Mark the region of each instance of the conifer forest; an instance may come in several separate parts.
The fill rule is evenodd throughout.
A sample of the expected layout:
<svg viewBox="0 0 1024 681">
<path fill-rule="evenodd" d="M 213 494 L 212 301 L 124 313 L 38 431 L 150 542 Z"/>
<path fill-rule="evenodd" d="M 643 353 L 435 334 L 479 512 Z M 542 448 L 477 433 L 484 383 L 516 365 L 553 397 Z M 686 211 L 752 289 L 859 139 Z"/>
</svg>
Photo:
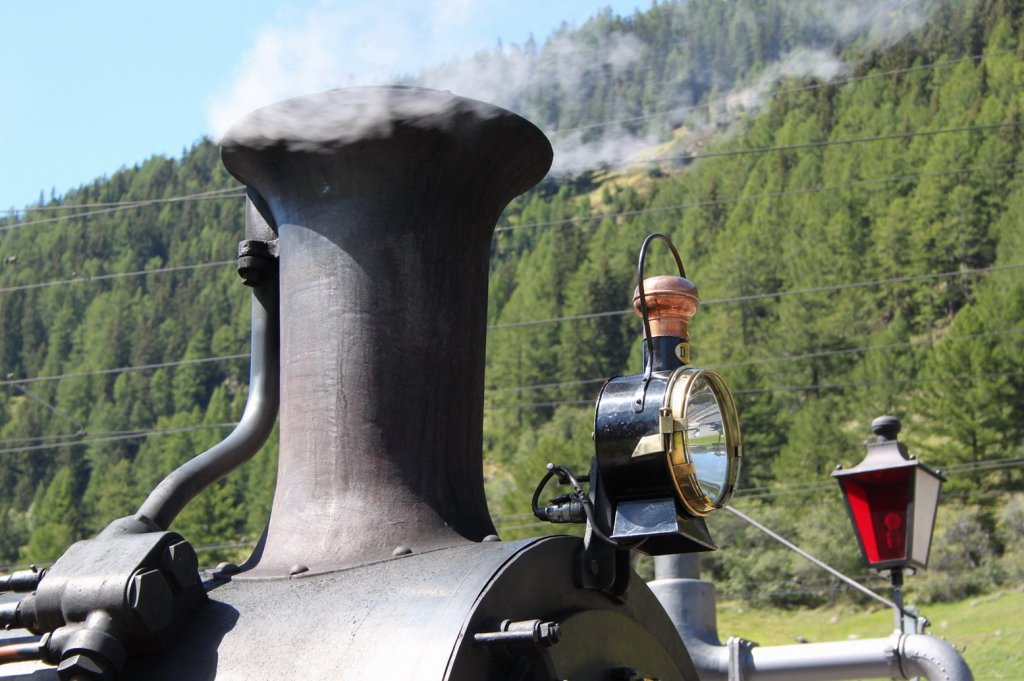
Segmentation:
<svg viewBox="0 0 1024 681">
<path fill-rule="evenodd" d="M 735 505 L 851 576 L 865 573 L 831 470 L 861 461 L 874 417 L 891 413 L 903 420 L 902 443 L 946 477 L 928 572 L 912 584 L 919 602 L 956 598 L 1022 580 L 1024 517 L 1024 3 L 1019 0 L 934 0 L 924 20 L 889 40 L 824 20 L 825 3 L 785 0 L 658 0 L 628 17 L 607 12 L 526 45 L 504 46 L 408 79 L 431 86 L 470 68 L 500 72 L 525 65 L 534 78 L 501 103 L 538 124 L 556 147 L 556 172 L 505 210 L 492 243 L 483 453 L 489 506 L 503 538 L 566 531 L 534 519 L 529 500 L 549 461 L 585 469 L 593 453 L 593 404 L 604 378 L 640 371 L 640 324 L 631 307 L 638 249 L 645 236 L 658 231 L 672 237 L 703 300 L 690 328 L 694 364 L 719 370 L 735 392 L 742 423 L 744 461 Z M 248 379 L 249 290 L 239 281 L 234 259 L 243 231 L 244 189 L 222 168 L 216 143 L 204 139 L 177 158 L 158 157 L 0 217 L 0 567 L 48 563 L 73 542 L 134 511 L 163 475 L 225 437 L 242 412 Z M 831 578 L 732 517 L 708 519 L 719 550 L 701 558 L 706 573 L 729 595 L 785 606 L 812 605 L 837 597 Z M 274 437 L 253 461 L 196 498 L 173 527 L 198 547 L 204 565 L 244 558 L 264 529 L 274 489 L 277 445 Z M 571 80 L 555 76 L 569 41 L 585 55 Z M 675 273 L 668 251 L 654 248 L 646 267 L 650 273 Z M 639 56 L 620 62 L 599 58 L 611 40 Z M 815 69 L 779 68 L 800 54 L 818 55 Z M 618 159 L 608 154 L 622 138 L 632 142 Z"/>
</svg>

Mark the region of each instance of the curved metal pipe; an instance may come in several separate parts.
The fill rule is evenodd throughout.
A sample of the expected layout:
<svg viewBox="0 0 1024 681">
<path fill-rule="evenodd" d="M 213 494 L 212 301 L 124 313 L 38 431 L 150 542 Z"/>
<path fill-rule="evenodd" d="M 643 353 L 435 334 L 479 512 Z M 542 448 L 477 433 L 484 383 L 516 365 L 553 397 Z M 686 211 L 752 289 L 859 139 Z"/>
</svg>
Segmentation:
<svg viewBox="0 0 1024 681">
<path fill-rule="evenodd" d="M 142 516 L 163 529 L 167 529 L 180 512 L 194 497 L 250 459 L 263 446 L 273 429 L 278 412 L 280 387 L 278 289 L 276 276 L 271 282 L 253 288 L 252 303 L 251 360 L 248 399 L 242 416 L 237 426 L 224 440 L 182 465 L 166 477 L 150 494 L 138 510 L 137 516 Z"/>
<path fill-rule="evenodd" d="M 973 676 L 965 661 L 950 644 L 932 636 L 897 632 L 887 638 L 762 647 L 752 642 L 733 637 L 723 646 L 717 631 L 714 584 L 696 578 L 699 574 L 695 555 L 661 556 L 655 559 L 656 579 L 648 585 L 669 614 L 687 648 L 701 681 L 834 681 L 863 678 L 912 678 L 920 675 L 932 681 L 973 681 Z"/>
<path fill-rule="evenodd" d="M 973 674 L 957 650 L 946 641 L 933 636 L 915 634 L 902 636 L 899 648 L 899 658 L 903 674 L 906 678 L 921 675 L 932 681 L 973 681 Z"/>
<path fill-rule="evenodd" d="M 251 355 L 249 393 L 242 417 L 233 431 L 221 442 L 182 465 L 162 480 L 146 499 L 135 516 L 115 522 L 107 531 L 114 532 L 143 532 L 157 529 L 166 530 L 185 506 L 198 494 L 227 475 L 254 456 L 267 440 L 276 422 L 280 400 L 280 332 L 279 279 L 276 273 L 276 263 L 261 277 L 248 279 L 242 271 L 242 252 L 240 248 L 240 273 L 252 289 Z M 247 240 L 272 243 L 277 237 L 276 225 L 262 197 L 250 188 L 246 202 L 245 231 Z"/>
</svg>

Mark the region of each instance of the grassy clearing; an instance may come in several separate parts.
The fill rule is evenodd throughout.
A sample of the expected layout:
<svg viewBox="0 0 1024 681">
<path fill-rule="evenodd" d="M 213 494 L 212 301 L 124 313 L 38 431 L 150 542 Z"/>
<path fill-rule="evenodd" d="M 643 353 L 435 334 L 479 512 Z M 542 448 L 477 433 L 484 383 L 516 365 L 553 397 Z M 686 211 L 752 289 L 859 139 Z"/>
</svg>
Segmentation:
<svg viewBox="0 0 1024 681">
<path fill-rule="evenodd" d="M 933 604 L 921 608 L 921 613 L 933 623 L 928 633 L 945 638 L 959 649 L 975 675 L 975 681 L 1024 680 L 1024 590 L 1005 590 L 953 603 Z M 886 637 L 894 627 L 892 612 L 881 608 L 863 609 L 848 605 L 812 610 L 789 611 L 770 609 L 752 609 L 736 602 L 722 602 L 718 610 L 718 625 L 721 641 L 733 634 L 765 645 L 784 645 L 802 641 L 813 642 Z"/>
</svg>

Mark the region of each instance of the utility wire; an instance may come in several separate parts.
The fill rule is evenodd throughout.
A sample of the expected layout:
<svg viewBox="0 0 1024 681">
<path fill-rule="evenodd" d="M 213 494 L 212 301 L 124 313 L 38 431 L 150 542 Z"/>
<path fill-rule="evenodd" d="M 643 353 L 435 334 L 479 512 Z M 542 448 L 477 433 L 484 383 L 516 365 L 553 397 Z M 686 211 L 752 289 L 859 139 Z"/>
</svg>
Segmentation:
<svg viewBox="0 0 1024 681">
<path fill-rule="evenodd" d="M 827 140 L 797 144 L 721 151 L 689 155 L 618 162 L 604 165 L 614 167 L 665 162 L 690 162 L 705 158 L 728 157 L 841 145 L 846 145 L 954 133 L 1012 127 L 1021 125 L 1020 120 L 994 124 L 988 124 L 906 132 L 837 140 Z M 217 196 L 211 196 L 212 192 L 162 199 L 142 200 L 85 212 L 5 225 L 0 225 L 0 232 L 22 227 L 51 223 L 66 220 L 89 217 L 134 208 L 165 203 L 217 198 L 229 198 L 225 192 L 236 191 L 238 197 L 244 196 L 241 190 L 233 188 L 222 190 L 216 190 Z M 594 168 L 578 168 L 572 172 L 584 172 Z"/>
<path fill-rule="evenodd" d="M 250 354 L 235 354 L 192 359 L 188 359 L 158 363 L 79 372 L 68 373 L 19 379 L 0 380 L 0 386 L 13 385 L 17 386 L 39 382 L 59 380 L 67 378 L 73 378 L 115 374 L 137 371 L 152 370 L 190 365 L 249 359 Z"/>
<path fill-rule="evenodd" d="M 2 209 L 0 214 L 19 214 L 68 210 L 97 209 L 126 209 L 162 203 L 184 202 L 216 198 L 243 197 L 245 189 L 241 187 L 231 187 L 206 192 L 155 199 L 145 199 L 126 201 L 84 203 L 25 207 L 21 209 Z M 869 80 L 957 65 L 966 61 L 974 61 L 1021 52 L 1024 48 L 1018 48 L 984 54 L 969 55 L 953 59 L 839 79 L 809 85 L 773 90 L 766 95 L 773 98 L 784 95 L 829 88 L 833 88 Z M 650 114 L 554 130 L 551 134 L 559 134 L 642 121 L 663 116 L 707 109 L 728 101 L 731 95 L 727 94 L 702 104 L 670 109 Z M 26 226 L 30 223 L 22 223 L 16 226 Z M 61 216 L 68 219 L 75 216 Z M 40 224 L 36 220 L 30 224 Z"/>
<path fill-rule="evenodd" d="M 84 432 L 84 426 L 74 419 L 60 410 L 52 404 L 42 398 L 27 390 L 24 385 L 13 386 L 22 393 L 26 397 L 39 404 L 48 410 L 56 416 L 74 425 L 78 430 L 78 432 Z"/>
<path fill-rule="evenodd" d="M 528 228 L 567 225 L 609 218 L 631 217 L 651 213 L 657 213 L 728 204 L 751 200 L 787 197 L 874 184 L 882 184 L 931 177 L 954 175 L 1024 166 L 1024 162 L 1005 163 L 961 168 L 925 173 L 908 174 L 863 180 L 831 185 L 818 185 L 809 187 L 750 195 L 727 197 L 717 199 L 611 213 L 597 213 L 587 216 L 496 228 L 496 232 Z M 35 283 L 0 288 L 0 293 L 121 278 L 195 269 L 224 264 L 232 261 L 217 261 L 219 262 L 111 274 Z"/>
<path fill-rule="evenodd" d="M 850 289 L 881 286 L 891 284 L 978 274 L 1024 268 L 1024 263 L 965 269 L 939 273 L 913 275 L 841 284 L 828 285 L 804 289 L 785 290 L 700 301 L 702 306 L 776 298 L 814 293 L 831 292 Z M 498 323 L 486 327 L 490 330 L 531 326 L 570 321 L 576 321 L 631 314 L 635 313 L 633 308 L 589 313 L 515 322 Z"/>
<path fill-rule="evenodd" d="M 132 430 L 114 431 L 109 431 L 93 433 L 81 430 L 75 433 L 65 433 L 25 437 L 11 438 L 0 440 L 0 445 L 10 445 L 33 442 L 38 443 L 50 440 L 80 440 L 87 435 L 98 437 L 104 437 L 114 435 L 131 434 L 135 434 L 139 432 L 136 428 Z"/>
<path fill-rule="evenodd" d="M 873 346 L 866 346 L 808 353 L 797 355 L 781 355 L 721 364 L 708 364 L 706 368 L 721 369 L 767 363 L 779 363 L 889 349 L 947 342 L 957 342 L 986 337 L 994 337 L 1024 334 L 1024 329 L 1014 329 L 957 336 L 947 336 Z M 243 360 L 249 358 L 250 354 L 234 354 L 121 367 L 25 378 L 0 380 L 0 386 L 18 386 L 39 382 L 122 373 L 218 362 Z M 607 377 L 599 378 L 545 383 L 525 386 L 489 389 L 485 392 L 490 395 L 513 392 L 525 392 L 545 389 L 602 383 Z M 72 433 L 67 437 L 75 437 Z"/>
<path fill-rule="evenodd" d="M 34 442 L 40 442 L 52 439 L 56 440 L 69 439 L 80 439 L 84 436 L 81 430 L 74 433 L 67 433 L 47 435 L 18 437 L 6 438 L 0 441 L 0 445 L 10 445 Z M 106 435 L 111 433 L 101 433 L 99 434 Z"/>
<path fill-rule="evenodd" d="M 189 265 L 173 266 L 119 273 L 115 273 L 81 277 L 28 284 L 18 285 L 0 288 L 0 293 L 6 293 L 59 286 L 112 280 L 116 279 L 146 276 L 156 274 L 190 271 L 236 264 L 235 260 L 225 260 Z"/>
<path fill-rule="evenodd" d="M 954 133 L 987 130 L 1020 126 L 1024 121 L 1010 121 L 996 124 L 986 124 L 886 134 L 866 137 L 819 141 L 794 144 L 708 152 L 688 155 L 660 157 L 617 162 L 604 164 L 604 167 L 619 167 L 663 163 L 688 163 L 704 159 L 743 156 L 785 151 L 796 151 L 842 145 L 849 145 L 882 141 L 901 140 L 917 137 L 931 136 Z M 578 173 L 585 172 L 593 168 L 577 168 L 569 171 Z"/>
<path fill-rule="evenodd" d="M 897 379 L 829 384 L 790 386 L 778 386 L 774 387 L 733 391 L 733 395 L 742 394 L 748 395 L 775 392 L 807 391 L 820 390 L 833 390 L 860 387 L 871 387 L 885 385 L 903 385 L 950 381 L 959 381 L 988 380 L 996 378 L 1024 376 L 1024 371 L 1014 371 L 939 377 L 923 377 L 908 379 Z"/>
<path fill-rule="evenodd" d="M 1024 162 L 1009 162 L 926 173 L 908 174 L 854 181 L 831 185 L 818 185 L 809 187 L 750 195 L 743 195 L 695 202 L 609 213 L 597 213 L 587 216 L 569 218 L 558 220 L 500 227 L 494 231 L 499 232 L 528 228 L 567 225 L 609 218 L 633 217 L 644 214 L 657 213 L 728 204 L 751 200 L 787 197 L 874 184 L 890 183 L 915 179 L 953 175 L 1024 166 Z M 232 263 L 234 261 L 219 261 L 217 262 L 92 276 L 27 284 L 0 288 L 1 293 L 113 279 L 196 269 Z"/>
<path fill-rule="evenodd" d="M 966 376 L 903 379 L 832 384 L 811 384 L 799 386 L 784 386 L 758 389 L 734 390 L 734 394 L 757 394 L 780 391 L 819 390 L 886 385 L 894 385 L 977 378 L 1013 377 L 1024 374 L 1024 372 L 1004 372 L 988 374 L 975 374 Z M 883 345 L 819 352 L 793 356 L 783 356 L 722 365 L 708 365 L 718 368 L 756 363 L 791 361 L 874 350 L 942 342 L 954 342 L 993 336 L 1022 334 L 1024 330 L 1010 330 L 999 332 L 991 332 Z M 61 380 L 65 378 L 101 375 L 223 361 L 246 359 L 249 355 L 237 354 L 108 369 L 86 372 L 79 372 L 23 379 L 11 379 L 0 381 L 0 386 L 20 386 L 37 381 Z M 568 401 L 562 400 L 504 405 L 488 405 L 485 409 L 535 408 L 592 405 L 593 399 Z M 603 378 L 576 381 L 560 382 L 493 390 L 488 393 L 519 392 L 574 385 L 593 384 L 607 380 Z M 75 437 L 74 433 L 62 437 Z"/>
<path fill-rule="evenodd" d="M 839 79 L 807 85 L 774 90 L 766 94 L 772 98 L 789 94 L 839 87 L 864 81 L 951 66 L 968 61 L 975 61 L 1022 52 L 1024 47 L 987 53 L 968 55 L 953 59 Z M 21 209 L 2 209 L 0 214 L 14 214 L 107 208 L 131 208 L 160 203 L 185 202 L 213 198 L 225 198 L 226 194 L 237 193 L 237 197 L 245 196 L 243 187 L 231 187 L 206 192 L 155 199 L 144 199 L 128 201 L 84 203 L 25 207 Z M 707 109 L 728 101 L 732 95 L 726 94 L 702 104 L 674 108 L 650 114 L 554 130 L 551 134 L 560 134 L 646 120 L 663 116 Z M 777 82 L 783 81 L 787 77 L 782 77 Z"/>
<path fill-rule="evenodd" d="M 757 487 L 737 490 L 736 497 L 746 500 L 774 498 L 776 497 L 817 492 L 827 489 L 835 489 L 835 481 L 827 480 L 795 483 L 787 483 L 762 487 Z M 959 475 L 979 471 L 999 470 L 1024 466 L 1024 457 L 1015 457 L 1011 458 L 983 460 L 952 465 L 940 468 L 946 475 Z M 1021 492 L 1013 490 L 995 490 L 988 492 L 1011 494 Z"/>
<path fill-rule="evenodd" d="M 804 558 L 823 569 L 850 586 L 887 606 L 897 610 L 902 610 L 897 604 L 881 596 L 810 554 L 757 521 L 730 505 L 722 507 Z"/>
<path fill-rule="evenodd" d="M 55 212 L 63 210 L 74 210 L 123 207 L 130 208 L 157 203 L 166 203 L 196 201 L 212 198 L 225 198 L 225 195 L 237 192 L 239 197 L 245 196 L 245 187 L 230 187 L 196 194 L 182 195 L 153 199 L 121 200 L 123 201 L 34 206 L 18 209 L 12 209 L 0 210 L 0 214 L 18 214 L 34 212 Z"/>
<path fill-rule="evenodd" d="M 865 346 L 807 353 L 796 355 L 779 355 L 735 362 L 706 364 L 706 368 L 718 370 L 722 369 L 769 363 L 774 364 L 869 352 L 873 351 L 930 345 L 946 342 L 955 342 L 983 338 L 1024 334 L 1024 329 L 1009 330 L 979 333 L 960 336 L 947 336 L 871 346 Z M 524 386 L 488 389 L 485 393 L 490 395 L 513 392 L 525 392 L 546 389 L 603 383 L 608 378 L 600 378 L 546 383 Z"/>
<path fill-rule="evenodd" d="M 231 188 L 163 199 L 150 199 L 117 203 L 104 208 L 65 215 L 0 225 L 0 233 L 24 227 L 55 223 L 60 221 L 92 217 L 130 209 L 164 204 L 215 199 L 240 198 L 245 196 L 244 189 Z"/>
<path fill-rule="evenodd" d="M 498 227 L 494 232 L 502 232 L 529 228 L 563 226 L 601 220 L 708 207 L 771 198 L 780 198 L 810 194 L 826 191 L 846 189 L 875 184 L 885 184 L 917 179 L 955 175 L 991 170 L 1011 168 L 1024 166 L 1024 162 L 1008 162 L 1004 163 L 965 167 L 940 171 L 907 174 L 853 181 L 829 185 L 815 185 L 807 187 L 756 194 L 745 194 L 693 202 L 607 213 L 598 213 L 555 220 Z"/>
<path fill-rule="evenodd" d="M 871 346 L 865 346 L 826 351 L 819 351 L 797 355 L 781 355 L 774 357 L 765 357 L 749 360 L 719 364 L 709 364 L 707 368 L 720 369 L 769 363 L 786 362 L 862 353 L 870 351 L 912 347 L 923 345 L 931 345 L 948 342 L 956 342 L 983 338 L 1018 335 L 1024 334 L 1024 329 L 1007 330 L 979 333 L 960 336 L 947 336 Z"/>
<path fill-rule="evenodd" d="M 152 435 L 164 435 L 198 431 L 203 430 L 231 428 L 235 427 L 238 423 L 220 423 L 222 424 L 200 425 L 173 428 L 144 430 L 136 431 L 114 436 L 91 438 L 93 439 L 12 448 L 0 449 L 0 454 L 21 453 L 51 449 L 57 449 L 72 446 L 118 441 L 144 439 Z"/>
<path fill-rule="evenodd" d="M 883 385 L 907 385 L 937 382 L 987 380 L 995 378 L 1024 376 L 1024 371 L 986 373 L 939 377 L 927 377 L 828 384 L 812 384 L 793 386 L 778 386 L 765 388 L 732 390 L 733 395 L 748 395 L 778 392 L 786 392 L 847 389 L 861 387 L 873 387 Z M 485 405 L 484 410 L 495 410 L 541 408 L 564 406 L 575 406 L 594 405 L 594 399 L 588 400 L 564 400 L 496 405 Z"/>
<path fill-rule="evenodd" d="M 764 97 L 770 98 L 828 88 L 836 88 L 855 83 L 881 78 L 956 65 L 968 61 L 978 61 L 983 59 L 1020 53 L 1024 48 L 1017 48 L 988 53 L 963 56 L 958 58 L 925 64 L 821 82 L 808 85 L 769 91 Z M 712 108 L 718 104 L 726 104 L 734 94 L 734 90 L 729 93 L 700 104 L 674 108 L 655 113 L 555 130 L 551 134 L 561 134 L 642 121 L 669 115 L 693 112 Z M 785 80 L 787 76 L 776 79 L 776 83 Z M 738 88 L 744 91 L 752 86 Z"/>
</svg>

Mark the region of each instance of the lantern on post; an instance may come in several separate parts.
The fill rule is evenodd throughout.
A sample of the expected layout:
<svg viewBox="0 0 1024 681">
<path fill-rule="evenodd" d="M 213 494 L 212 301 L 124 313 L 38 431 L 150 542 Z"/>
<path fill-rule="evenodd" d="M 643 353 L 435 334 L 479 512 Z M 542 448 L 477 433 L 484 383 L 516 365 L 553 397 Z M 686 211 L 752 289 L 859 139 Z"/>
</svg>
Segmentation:
<svg viewBox="0 0 1024 681">
<path fill-rule="evenodd" d="M 901 591 L 904 568 L 924 569 L 927 565 L 941 483 L 946 479 L 920 462 L 896 439 L 901 427 L 899 419 L 893 416 L 882 416 L 872 421 L 871 428 L 877 439 L 867 446 L 867 456 L 850 470 L 839 466 L 832 474 L 839 483 L 862 554 L 869 568 L 889 571 L 898 610 L 902 611 Z"/>
<path fill-rule="evenodd" d="M 867 456 L 855 467 L 848 469 L 837 468 L 832 474 L 838 481 L 864 558 L 869 567 L 878 570 L 909 567 L 917 569 L 926 569 L 941 483 L 946 479 L 919 461 L 896 438 L 901 428 L 900 420 L 892 416 L 882 416 L 874 420 L 871 427 L 878 440 L 867 446 Z"/>
</svg>

